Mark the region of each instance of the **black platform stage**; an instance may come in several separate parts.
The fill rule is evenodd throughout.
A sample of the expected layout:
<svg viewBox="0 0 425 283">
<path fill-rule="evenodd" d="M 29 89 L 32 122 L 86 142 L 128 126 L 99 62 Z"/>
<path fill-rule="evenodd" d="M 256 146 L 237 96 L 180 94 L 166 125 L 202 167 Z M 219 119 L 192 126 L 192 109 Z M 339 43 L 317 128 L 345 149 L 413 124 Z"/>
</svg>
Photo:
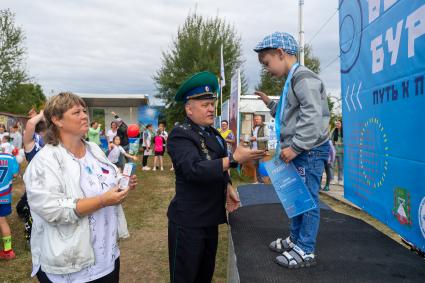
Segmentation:
<svg viewBox="0 0 425 283">
<path fill-rule="evenodd" d="M 243 207 L 230 216 L 231 233 L 230 252 L 229 256 L 230 266 L 229 282 L 257 283 L 264 282 L 407 282 L 425 282 L 425 260 L 402 246 L 363 221 L 333 211 L 326 206 L 322 204 L 320 229 L 318 237 L 316 256 L 318 260 L 318 265 L 311 268 L 295 270 L 288 270 L 277 265 L 274 260 L 278 254 L 269 250 L 268 245 L 274 238 L 287 236 L 289 221 L 271 186 L 261 185 L 249 185 L 238 188 Z"/>
</svg>

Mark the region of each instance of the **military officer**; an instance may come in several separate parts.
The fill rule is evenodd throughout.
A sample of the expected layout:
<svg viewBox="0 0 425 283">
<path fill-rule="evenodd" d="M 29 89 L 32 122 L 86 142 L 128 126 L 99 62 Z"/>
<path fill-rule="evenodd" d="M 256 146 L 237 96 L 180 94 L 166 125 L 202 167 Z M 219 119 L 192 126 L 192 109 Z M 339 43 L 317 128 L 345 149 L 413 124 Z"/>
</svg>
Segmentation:
<svg viewBox="0 0 425 283">
<path fill-rule="evenodd" d="M 228 170 L 240 163 L 262 158 L 266 153 L 262 150 L 252 150 L 243 146 L 238 147 L 232 156 L 227 157 L 226 143 L 217 130 L 212 127 L 214 120 L 214 106 L 218 85 L 216 77 L 212 72 L 202 72 L 194 75 L 184 82 L 177 91 L 175 98 L 177 102 L 184 102 L 186 120 L 174 127 L 170 134 L 167 142 L 168 150 L 172 160 L 176 176 L 176 193 L 169 206 L 167 215 L 169 220 L 168 233 L 170 278 L 172 283 L 211 282 L 214 271 L 218 237 L 218 225 L 226 222 L 226 208 L 230 213 L 239 207 L 239 199 L 237 193 L 232 186 Z"/>
</svg>

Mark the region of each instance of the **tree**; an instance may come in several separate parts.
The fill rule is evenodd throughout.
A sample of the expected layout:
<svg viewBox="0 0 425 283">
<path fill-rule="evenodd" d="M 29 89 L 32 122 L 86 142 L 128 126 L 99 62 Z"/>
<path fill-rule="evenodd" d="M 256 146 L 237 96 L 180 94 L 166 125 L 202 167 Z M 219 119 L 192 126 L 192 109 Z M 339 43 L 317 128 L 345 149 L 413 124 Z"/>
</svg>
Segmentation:
<svg viewBox="0 0 425 283">
<path fill-rule="evenodd" d="M 18 27 L 15 26 L 14 18 L 14 14 L 10 12 L 7 8 L 6 10 L 0 10 L 0 101 L 4 99 L 21 83 L 28 79 L 23 67 L 25 50 L 22 44 L 24 37 L 22 30 Z"/>
<path fill-rule="evenodd" d="M 162 57 L 162 65 L 154 77 L 159 93 L 157 97 L 162 99 L 166 102 L 165 115 L 168 124 L 172 125 L 177 121 L 182 121 L 185 116 L 183 107 L 177 105 L 174 99 L 175 94 L 178 88 L 184 81 L 189 76 L 197 72 L 208 70 L 214 73 L 219 77 L 220 73 L 220 47 L 223 45 L 226 85 L 223 90 L 223 101 L 229 97 L 231 74 L 243 64 L 242 56 L 241 39 L 237 34 L 234 28 L 218 17 L 212 18 L 205 18 L 195 13 L 188 15 L 183 26 L 179 27 L 176 40 L 174 39 L 171 49 L 167 52 L 163 52 Z M 246 91 L 247 87 L 246 81 L 243 76 L 242 91 Z"/>
<path fill-rule="evenodd" d="M 20 84 L 12 89 L 10 93 L 5 97 L 1 100 L 0 107 L 0 111 L 2 111 L 17 114 L 26 115 L 31 108 L 40 109 L 45 104 L 46 98 L 42 90 L 40 85 L 36 84 L 28 83 Z"/>
<path fill-rule="evenodd" d="M 266 93 L 267 94 L 273 96 L 280 96 L 286 79 L 286 76 L 282 78 L 277 78 L 270 75 L 264 67 L 261 73 L 261 77 L 260 82 L 257 86 L 256 89 Z M 320 73 L 320 62 L 318 58 L 313 56 L 312 51 L 312 47 L 309 45 L 305 45 L 305 66 L 307 67 L 316 73 Z"/>
</svg>

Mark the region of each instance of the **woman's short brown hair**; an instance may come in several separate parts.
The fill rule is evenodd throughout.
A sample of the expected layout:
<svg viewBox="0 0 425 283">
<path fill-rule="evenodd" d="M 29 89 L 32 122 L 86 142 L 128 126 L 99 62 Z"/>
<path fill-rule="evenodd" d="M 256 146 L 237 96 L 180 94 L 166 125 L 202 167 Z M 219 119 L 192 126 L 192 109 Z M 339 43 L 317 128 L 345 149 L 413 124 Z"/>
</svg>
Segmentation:
<svg viewBox="0 0 425 283">
<path fill-rule="evenodd" d="M 44 109 L 44 114 L 47 126 L 47 130 L 45 135 L 44 140 L 46 144 L 57 145 L 60 143 L 59 131 L 57 127 L 53 122 L 51 118 L 56 117 L 59 119 L 63 118 L 63 114 L 74 106 L 79 105 L 86 108 L 86 105 L 82 98 L 70 92 L 63 92 L 50 98 L 47 102 Z"/>
</svg>

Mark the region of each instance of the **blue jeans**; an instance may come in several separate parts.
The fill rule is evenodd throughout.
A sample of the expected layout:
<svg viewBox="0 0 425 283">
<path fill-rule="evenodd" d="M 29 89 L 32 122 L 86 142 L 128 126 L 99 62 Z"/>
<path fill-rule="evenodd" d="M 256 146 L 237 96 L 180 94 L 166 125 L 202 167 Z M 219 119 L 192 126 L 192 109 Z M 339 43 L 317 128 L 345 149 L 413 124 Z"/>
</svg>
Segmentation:
<svg viewBox="0 0 425 283">
<path fill-rule="evenodd" d="M 292 161 L 309 190 L 317 206 L 316 208 L 307 212 L 292 218 L 290 226 L 290 235 L 291 241 L 301 248 L 305 253 L 314 253 L 317 235 L 318 233 L 320 218 L 320 214 L 319 193 L 321 180 L 324 169 L 324 165 L 328 158 L 330 147 L 328 142 L 309 151 L 305 151 L 300 154 Z"/>
</svg>

